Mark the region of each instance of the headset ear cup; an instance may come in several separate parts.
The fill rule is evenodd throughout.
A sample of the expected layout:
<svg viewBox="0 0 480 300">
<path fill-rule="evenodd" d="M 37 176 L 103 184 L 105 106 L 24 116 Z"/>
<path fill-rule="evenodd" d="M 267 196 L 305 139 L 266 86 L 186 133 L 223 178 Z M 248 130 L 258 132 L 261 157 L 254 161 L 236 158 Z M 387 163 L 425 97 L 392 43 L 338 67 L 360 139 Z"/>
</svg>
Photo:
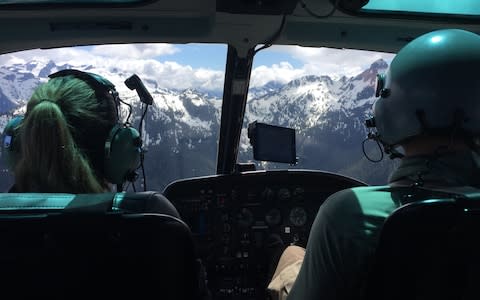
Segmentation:
<svg viewBox="0 0 480 300">
<path fill-rule="evenodd" d="M 20 151 L 20 143 L 17 132 L 18 128 L 21 124 L 25 116 L 15 116 L 9 121 L 5 127 L 1 137 L 2 137 L 2 142 L 1 151 L 2 159 L 5 163 L 8 169 L 13 170 L 17 162 Z"/>
<path fill-rule="evenodd" d="M 132 127 L 121 125 L 116 125 L 111 131 L 105 143 L 105 149 L 104 170 L 106 179 L 113 184 L 122 184 L 126 179 L 126 177 L 138 167 L 140 163 L 141 145 L 140 136 L 138 131 Z"/>
</svg>

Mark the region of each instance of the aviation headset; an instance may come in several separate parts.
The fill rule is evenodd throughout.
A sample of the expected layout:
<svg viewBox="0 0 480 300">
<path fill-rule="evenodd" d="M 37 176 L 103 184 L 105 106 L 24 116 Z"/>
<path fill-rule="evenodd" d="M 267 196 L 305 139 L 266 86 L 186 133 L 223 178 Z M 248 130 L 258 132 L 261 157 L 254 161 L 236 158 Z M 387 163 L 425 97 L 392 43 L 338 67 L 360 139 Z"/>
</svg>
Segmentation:
<svg viewBox="0 0 480 300">
<path fill-rule="evenodd" d="M 118 107 L 120 103 L 120 99 L 114 85 L 106 79 L 96 74 L 81 71 L 72 69 L 67 69 L 49 75 L 49 78 L 72 76 L 85 82 L 88 86 L 94 90 L 96 99 L 100 102 L 105 101 L 114 101 L 117 122 L 110 131 L 104 144 L 104 176 L 111 183 L 119 185 L 123 184 L 126 180 L 133 181 L 135 178 L 135 171 L 140 163 L 140 157 L 142 150 L 142 142 L 139 132 L 128 124 L 119 122 Z M 2 153 L 6 160 L 9 168 L 15 166 L 21 146 L 18 138 L 16 138 L 16 132 L 23 120 L 24 116 L 16 116 L 9 121 L 4 129 L 3 138 Z"/>
</svg>

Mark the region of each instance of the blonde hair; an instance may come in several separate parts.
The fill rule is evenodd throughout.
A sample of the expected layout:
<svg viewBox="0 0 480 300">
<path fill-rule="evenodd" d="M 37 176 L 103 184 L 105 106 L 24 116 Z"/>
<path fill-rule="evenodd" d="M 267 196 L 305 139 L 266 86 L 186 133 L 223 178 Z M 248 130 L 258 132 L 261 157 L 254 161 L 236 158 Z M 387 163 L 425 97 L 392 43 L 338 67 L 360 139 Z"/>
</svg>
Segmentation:
<svg viewBox="0 0 480 300">
<path fill-rule="evenodd" d="M 20 192 L 55 192 L 78 193 L 91 193 L 104 192 L 109 186 L 103 176 L 103 152 L 105 140 L 111 128 L 115 125 L 116 119 L 115 107 L 112 99 L 104 100 L 98 100 L 94 90 L 85 82 L 72 76 L 53 78 L 36 89 L 28 103 L 25 117 L 18 129 L 18 136 L 20 140 L 20 157 L 15 167 L 15 187 Z"/>
</svg>

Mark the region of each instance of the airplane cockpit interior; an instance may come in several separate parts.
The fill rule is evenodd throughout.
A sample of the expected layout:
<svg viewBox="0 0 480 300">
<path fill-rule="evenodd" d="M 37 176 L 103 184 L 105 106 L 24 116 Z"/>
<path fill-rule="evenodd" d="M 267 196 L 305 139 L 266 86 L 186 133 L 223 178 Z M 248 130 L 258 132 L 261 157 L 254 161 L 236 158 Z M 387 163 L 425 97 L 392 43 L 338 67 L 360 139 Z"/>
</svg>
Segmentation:
<svg viewBox="0 0 480 300">
<path fill-rule="evenodd" d="M 395 153 L 377 138 L 372 114 L 378 99 L 387 97 L 391 62 L 402 48 L 422 35 L 438 30 L 458 29 L 480 34 L 480 4 L 474 0 L 27 0 L 0 0 L 0 129 L 1 135 L 0 179 L 0 260 L 2 267 L 0 286 L 7 299 L 90 299 L 124 297 L 157 299 L 274 300 L 268 288 L 282 251 L 289 246 L 306 247 L 319 210 L 329 197 L 350 188 L 387 186 L 390 174 L 400 165 Z M 49 157 L 31 154 L 38 163 L 26 165 L 25 153 L 45 151 L 28 141 L 37 141 L 46 147 L 54 146 L 53 131 L 30 140 L 23 137 L 36 127 L 29 122 L 37 87 L 75 77 L 97 96 L 107 94 L 115 101 L 115 127 L 104 133 L 93 118 L 82 123 L 74 117 L 80 131 L 94 130 L 83 141 L 88 146 L 101 138 L 100 159 L 86 159 L 86 164 L 100 164 L 107 183 L 100 194 L 62 187 L 43 189 L 30 181 L 21 183 L 18 174 L 31 174 L 51 180 L 55 153 L 63 153 L 68 146 L 65 142 Z M 424 209 L 432 223 L 417 221 L 420 209 L 398 213 L 399 219 L 407 219 L 417 226 L 448 227 L 449 239 L 434 242 L 446 250 L 435 257 L 445 263 L 447 255 L 464 256 L 464 267 L 456 269 L 447 263 L 422 264 L 424 257 L 415 261 L 428 274 L 445 272 L 450 276 L 427 280 L 440 299 L 477 299 L 480 295 L 474 288 L 480 268 L 474 259 L 478 241 L 468 244 L 480 227 L 476 192 L 468 194 L 437 190 L 433 210 Z M 410 276 L 407 271 L 389 273 L 412 262 L 403 256 L 420 250 L 414 247 L 381 257 L 386 260 L 375 280 Z M 394 296 L 394 287 L 386 284 L 382 296 L 358 295 L 358 299 L 433 299 L 429 291 L 419 295 L 418 289 Z M 417 236 L 398 229 L 393 219 L 384 229 L 407 240 L 408 235 L 423 245 L 435 234 Z M 80 158 L 63 158 L 61 170 L 71 169 Z M 55 103 L 43 96 L 39 100 L 59 107 L 67 93 Z M 383 237 L 389 254 L 396 242 Z M 475 86 L 476 79 L 465 79 L 465 89 Z M 46 166 L 48 173 L 32 167 L 22 170 L 19 166 Z M 458 78 L 474 76 L 474 70 L 465 70 Z M 462 242 L 462 251 L 447 246 Z M 450 294 L 438 286 L 456 289 Z M 443 43 L 440 34 L 432 45 Z M 394 110 L 386 119 L 399 117 Z M 75 174 L 73 183 L 84 180 Z M 455 291 L 469 289 L 463 294 Z"/>
</svg>

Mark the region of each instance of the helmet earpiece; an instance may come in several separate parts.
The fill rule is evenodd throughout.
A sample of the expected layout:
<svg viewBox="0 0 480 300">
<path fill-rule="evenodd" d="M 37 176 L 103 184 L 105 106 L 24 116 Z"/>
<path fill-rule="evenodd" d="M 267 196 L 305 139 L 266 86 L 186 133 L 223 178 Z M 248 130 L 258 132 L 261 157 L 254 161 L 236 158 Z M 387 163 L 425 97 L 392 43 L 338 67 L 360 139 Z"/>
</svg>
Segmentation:
<svg viewBox="0 0 480 300">
<path fill-rule="evenodd" d="M 117 124 L 110 132 L 105 144 L 104 168 L 105 172 L 105 176 L 111 183 L 122 184 L 140 164 L 140 159 L 142 142 L 138 131 L 134 128 L 124 124 Z"/>
<path fill-rule="evenodd" d="M 6 125 L 3 132 L 2 137 L 2 145 L 1 150 L 2 158 L 8 168 L 11 169 L 15 166 L 17 159 L 18 154 L 20 150 L 20 146 L 17 139 L 15 137 L 19 126 L 23 120 L 23 116 L 19 115 L 20 116 L 14 116 Z"/>
<path fill-rule="evenodd" d="M 377 74 L 377 78 L 375 90 L 375 96 L 378 97 L 387 98 L 390 94 L 390 90 L 386 88 L 386 81 L 387 75 L 385 74 Z"/>
<path fill-rule="evenodd" d="M 377 74 L 377 77 L 375 91 L 375 95 L 376 97 L 380 97 L 381 93 L 385 86 L 385 81 L 386 75 L 384 74 Z"/>
</svg>

